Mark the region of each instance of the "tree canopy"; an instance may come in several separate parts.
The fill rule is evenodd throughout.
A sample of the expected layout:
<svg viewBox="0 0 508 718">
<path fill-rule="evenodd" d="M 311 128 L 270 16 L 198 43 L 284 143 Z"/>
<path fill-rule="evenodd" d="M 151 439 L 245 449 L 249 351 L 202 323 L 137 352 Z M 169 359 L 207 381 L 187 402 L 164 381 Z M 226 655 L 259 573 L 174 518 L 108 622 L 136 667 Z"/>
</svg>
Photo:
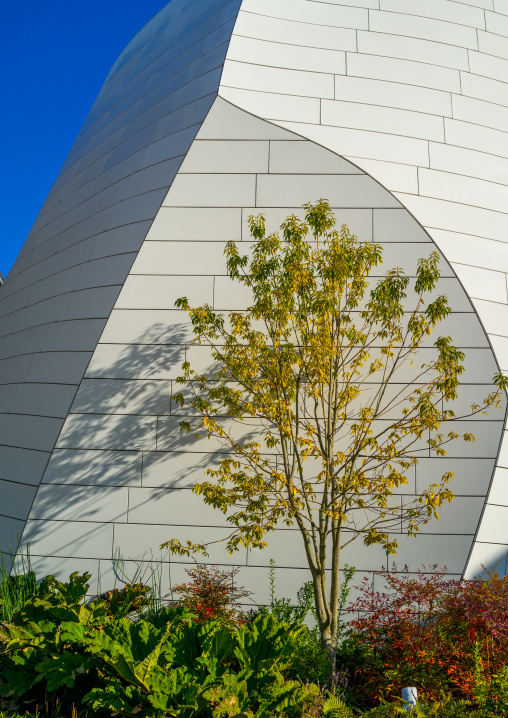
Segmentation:
<svg viewBox="0 0 508 718">
<path fill-rule="evenodd" d="M 438 516 L 441 504 L 453 500 L 450 471 L 407 502 L 393 495 L 407 483 L 407 471 L 423 456 L 445 456 L 448 443 L 458 440 L 475 441 L 472 433 L 462 432 L 453 408 L 464 367 L 464 354 L 448 336 L 432 337 L 438 325 L 452 313 L 447 298 L 439 292 L 439 252 L 420 259 L 413 279 L 396 266 L 376 280 L 372 275 L 382 263 L 382 246 L 354 237 L 344 224 L 338 231 L 327 200 L 305 205 L 305 221 L 291 215 L 282 223 L 281 231 L 267 234 L 263 215 L 248 218 L 254 244 L 246 255 L 232 241 L 226 246 L 228 276 L 249 289 L 253 300 L 246 310 L 221 314 L 208 305 L 193 307 L 183 297 L 175 305 L 189 313 L 197 343 L 209 346 L 216 367 L 206 375 L 195 372 L 187 361 L 178 380 L 185 388 L 172 399 L 196 418 L 181 421 L 181 431 L 211 436 L 228 450 L 218 464 L 207 469 L 208 480 L 193 487 L 206 503 L 226 514 L 232 528 L 225 540 L 228 550 L 266 547 L 268 534 L 278 526 L 298 528 L 313 581 L 315 603 L 324 648 L 333 664 L 337 639 L 337 605 L 340 587 L 340 554 L 343 547 L 360 538 L 366 545 L 381 544 L 388 555 L 396 553 L 398 542 L 393 529 L 415 536 L 421 525 Z M 507 380 L 498 373 L 491 393 L 467 415 L 480 414 L 499 404 Z M 183 543 L 173 538 L 163 545 L 181 555 L 206 551 L 208 544 Z"/>
</svg>

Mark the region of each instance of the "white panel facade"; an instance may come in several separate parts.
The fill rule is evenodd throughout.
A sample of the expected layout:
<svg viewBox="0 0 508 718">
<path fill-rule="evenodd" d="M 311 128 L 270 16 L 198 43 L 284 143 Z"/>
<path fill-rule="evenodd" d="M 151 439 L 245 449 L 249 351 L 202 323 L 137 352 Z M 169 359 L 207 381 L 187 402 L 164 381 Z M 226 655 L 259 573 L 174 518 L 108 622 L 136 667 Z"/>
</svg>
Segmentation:
<svg viewBox="0 0 508 718">
<path fill-rule="evenodd" d="M 209 540 L 224 534 L 224 517 L 211 511 L 190 490 L 221 447 L 180 436 L 170 397 L 183 360 L 205 370 L 210 361 L 205 349 L 193 346 L 189 323 L 173 302 L 184 294 L 194 306 L 207 301 L 218 310 L 243 309 L 250 299 L 227 278 L 223 253 L 226 241 L 250 242 L 245 222 L 249 214 L 263 212 L 272 230 L 305 202 L 328 197 L 338 218 L 362 239 L 383 244 L 386 268 L 397 265 L 414 274 L 417 259 L 437 246 L 442 253 L 443 287 L 455 311 L 444 329 L 468 354 L 460 402 L 466 404 L 485 394 L 498 366 L 508 371 L 508 29 L 508 10 L 502 0 L 327 0 L 173 0 L 136 37 L 116 62 L 13 268 L 0 291 L 0 548 L 11 549 L 21 535 L 30 542 L 37 570 L 57 573 L 87 567 L 112 580 L 111 558 L 118 552 L 132 561 L 157 550 L 158 543 L 172 537 Z M 415 540 L 400 539 L 399 565 L 446 564 L 451 575 L 475 575 L 483 564 L 507 568 L 508 537 L 506 533 L 508 442 L 501 444 L 505 410 L 467 425 L 477 436 L 476 444 L 456 444 L 445 459 L 423 458 L 399 500 L 403 501 L 446 470 L 455 471 L 455 502 Z M 215 548 L 211 562 L 243 566 L 242 580 L 263 602 L 270 557 L 275 559 L 288 594 L 306 581 L 304 556 L 294 530 L 279 530 L 266 552 L 244 552 L 232 557 Z M 386 556 L 357 542 L 344 558 L 363 574 L 386 566 Z M 183 563 L 175 562 L 173 580 L 181 578 Z"/>
<path fill-rule="evenodd" d="M 346 72 L 335 72 L 335 95 L 332 102 L 325 91 L 321 96 L 319 121 L 304 119 L 304 113 L 298 114 L 296 101 L 291 119 L 281 113 L 281 102 L 267 93 L 247 91 L 255 82 L 246 44 L 243 56 L 248 84 L 242 84 L 241 71 L 223 75 L 220 95 L 243 108 L 330 149 L 353 162 L 390 190 L 424 227 L 449 260 L 483 322 L 498 363 L 504 371 L 508 365 L 507 260 L 505 249 L 508 226 L 508 117 L 506 110 L 508 103 L 508 32 L 506 2 L 491 0 L 456 2 L 449 0 L 380 0 L 379 5 L 366 8 L 362 2 L 355 3 L 356 9 L 368 13 L 368 29 L 357 24 L 357 46 L 346 50 Z M 302 21 L 302 8 L 293 8 L 284 0 L 273 0 L 269 8 L 243 2 L 234 32 L 236 61 L 242 58 L 242 37 L 246 35 L 278 43 L 270 29 L 271 15 L 289 23 Z M 502 520 L 489 525 L 489 539 L 501 547 L 493 553 L 486 550 L 482 531 L 468 561 L 467 576 L 477 573 L 487 555 L 506 563 L 508 536 Z M 497 489 L 501 474 L 495 473 L 488 505 L 497 505 L 502 494 Z M 312 70 L 303 52 L 292 70 L 303 73 Z M 316 92 L 303 88 L 291 94 L 315 101 Z M 244 32 L 251 13 L 256 13 L 255 33 Z M 343 27 L 343 21 L 328 17 L 328 32 Z M 311 30 L 320 23 L 317 12 L 312 20 L 305 18 Z M 311 0 L 306 7 L 322 5 L 324 13 L 331 5 Z M 260 55 L 256 61 L 262 73 L 264 61 Z"/>
</svg>

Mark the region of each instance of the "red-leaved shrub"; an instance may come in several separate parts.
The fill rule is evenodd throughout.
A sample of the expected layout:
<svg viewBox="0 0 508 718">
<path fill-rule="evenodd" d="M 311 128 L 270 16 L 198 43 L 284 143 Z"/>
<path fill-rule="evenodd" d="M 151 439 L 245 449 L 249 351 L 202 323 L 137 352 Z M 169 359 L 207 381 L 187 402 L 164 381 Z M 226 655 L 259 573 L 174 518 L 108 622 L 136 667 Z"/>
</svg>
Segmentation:
<svg viewBox="0 0 508 718">
<path fill-rule="evenodd" d="M 190 576 L 191 581 L 174 587 L 174 592 L 180 595 L 179 604 L 194 612 L 197 622 L 204 622 L 214 619 L 221 620 L 228 624 L 239 625 L 245 622 L 239 604 L 241 600 L 250 596 L 251 592 L 235 585 L 235 578 L 239 570 L 238 568 L 226 572 L 213 565 L 197 564 L 193 569 L 186 569 L 186 573 Z"/>
<path fill-rule="evenodd" d="M 362 595 L 348 608 L 355 616 L 351 623 L 357 641 L 367 649 L 364 670 L 366 685 L 373 699 L 389 699 L 400 694 L 401 687 L 416 686 L 423 698 L 436 699 L 447 693 L 474 700 L 477 693 L 478 675 L 489 682 L 508 662 L 508 577 L 501 578 L 496 572 L 487 573 L 485 578 L 468 581 L 448 580 L 444 570 L 433 566 L 411 575 L 406 566 L 402 573 L 383 572 L 379 574 L 387 586 L 386 592 L 374 592 L 367 578 L 361 585 Z"/>
</svg>

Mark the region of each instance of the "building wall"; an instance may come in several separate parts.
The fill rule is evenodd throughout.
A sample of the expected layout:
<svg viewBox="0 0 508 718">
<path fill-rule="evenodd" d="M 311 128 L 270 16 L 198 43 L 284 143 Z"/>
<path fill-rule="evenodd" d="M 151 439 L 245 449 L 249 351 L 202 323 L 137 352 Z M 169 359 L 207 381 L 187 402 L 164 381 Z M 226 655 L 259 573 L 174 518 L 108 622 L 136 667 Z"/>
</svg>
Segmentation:
<svg viewBox="0 0 508 718">
<path fill-rule="evenodd" d="M 170 401 L 184 360 L 198 371 L 211 371 L 209 349 L 192 344 L 192 328 L 186 314 L 174 308 L 176 298 L 185 295 L 194 306 L 207 302 L 217 311 L 244 310 L 250 298 L 240 286 L 228 279 L 224 251 L 227 240 L 236 240 L 247 252 L 251 241 L 246 225 L 249 214 L 265 213 L 269 232 L 277 229 L 284 218 L 293 213 L 303 216 L 302 203 L 329 196 L 340 224 L 345 223 L 365 241 L 378 241 L 384 249 L 384 266 L 376 275 L 397 264 L 414 277 L 418 259 L 436 248 L 426 233 L 394 197 L 360 169 L 327 150 L 240 110 L 218 97 L 200 129 L 148 233 L 117 300 L 68 415 L 31 510 L 25 535 L 40 574 L 51 569 L 68 572 L 78 557 L 87 567 L 99 560 L 102 582 L 114 582 L 112 558 L 121 555 L 131 576 L 135 570 L 133 560 L 169 557 L 158 553 L 158 546 L 167 539 L 207 541 L 227 536 L 227 524 L 222 514 L 209 508 L 190 490 L 208 466 L 215 464 L 223 449 L 218 442 L 184 436 L 178 430 L 183 413 Z M 428 450 L 396 501 L 410 500 L 425 484 L 452 468 L 459 475 L 455 484 L 456 501 L 444 509 L 441 521 L 424 527 L 417 542 L 398 535 L 401 545 L 398 561 L 415 571 L 423 561 L 443 563 L 454 576 L 462 573 L 480 516 L 498 448 L 504 412 L 463 424 L 463 429 L 474 431 L 476 444 L 456 443 L 446 460 L 431 458 Z M 443 258 L 439 290 L 449 297 L 454 314 L 441 331 L 453 333 L 455 341 L 467 351 L 467 370 L 460 399 L 462 407 L 486 395 L 495 364 L 485 333 L 455 274 Z M 284 592 L 295 592 L 307 577 L 306 560 L 298 531 L 277 529 L 265 551 L 241 552 L 229 556 L 220 544 L 212 548 L 209 561 L 223 565 L 242 566 L 241 582 L 254 590 L 256 600 L 267 600 L 269 560 L 274 558 Z M 343 558 L 364 574 L 388 566 L 381 548 L 367 548 L 358 541 L 345 551 Z M 172 560 L 172 580 L 182 580 L 188 560 Z M 250 438 L 260 435 L 250 421 L 245 431 Z M 422 361 L 429 358 L 430 347 L 421 356 Z"/>
<path fill-rule="evenodd" d="M 24 246 L 0 293 L 0 478 L 1 512 L 0 548 L 12 549 L 21 533 L 49 459 L 89 361 L 137 253 L 193 139 L 216 95 L 225 54 L 240 0 L 215 0 L 198 4 L 190 0 L 174 0 L 140 32 L 116 62 L 57 179 Z"/>
<path fill-rule="evenodd" d="M 508 0 L 341 0 L 334 2 L 315 0 L 244 0 L 236 23 L 221 82 L 220 95 L 240 107 L 310 139 L 353 161 L 392 192 L 426 229 L 450 263 L 468 293 L 486 331 L 501 369 L 508 372 L 508 308 L 507 285 L 508 253 Z M 508 504 L 508 442 L 505 438 L 474 551 L 469 564 L 468 576 L 480 571 L 482 564 L 506 563 Z"/>
<path fill-rule="evenodd" d="M 245 219 L 252 211 L 264 210 L 273 228 L 304 202 L 328 196 L 339 218 L 360 236 L 385 245 L 385 268 L 401 263 L 412 273 L 418 257 L 438 246 L 445 270 L 442 283 L 454 306 L 449 332 L 468 355 L 462 403 L 485 393 L 498 364 L 504 369 L 507 258 L 504 252 L 504 166 L 501 119 L 504 82 L 483 76 L 491 66 L 502 67 L 503 37 L 503 8 L 484 0 L 468 4 L 441 0 L 342 0 L 341 4 L 312 0 L 249 0 L 230 2 L 174 0 L 136 37 L 116 63 L 2 291 L 0 302 L 0 401 L 2 545 L 24 530 L 38 571 L 64 574 L 76 569 L 93 569 L 106 589 L 115 580 L 112 558 L 121 552 L 132 575 L 135 559 L 157 558 L 158 543 L 174 536 L 195 539 L 223 535 L 225 525 L 189 491 L 213 457 L 213 447 L 183 440 L 169 398 L 183 358 L 206 367 L 207 353 L 192 345 L 188 324 L 173 304 L 184 293 L 195 304 L 208 300 L 218 309 L 242 308 L 248 300 L 228 283 L 222 251 L 226 240 L 246 242 Z M 401 539 L 398 565 L 445 564 L 454 576 L 464 572 L 497 458 L 505 410 L 474 423 L 475 445 L 457 445 L 446 460 L 423 459 L 409 482 L 408 495 L 443 470 L 456 471 L 456 502 L 443 510 L 440 524 L 429 524 L 417 541 Z M 292 531 L 280 531 L 264 554 L 212 555 L 210 561 L 243 566 L 242 582 L 265 598 L 269 558 L 277 560 L 286 594 L 305 581 L 303 556 Z M 468 570 L 500 561 L 505 570 L 503 451 Z M 386 566 L 386 557 L 357 543 L 346 559 L 364 573 Z M 492 88 L 492 96 L 474 98 L 473 87 Z M 172 566 L 173 581 L 183 577 L 184 562 Z"/>
</svg>

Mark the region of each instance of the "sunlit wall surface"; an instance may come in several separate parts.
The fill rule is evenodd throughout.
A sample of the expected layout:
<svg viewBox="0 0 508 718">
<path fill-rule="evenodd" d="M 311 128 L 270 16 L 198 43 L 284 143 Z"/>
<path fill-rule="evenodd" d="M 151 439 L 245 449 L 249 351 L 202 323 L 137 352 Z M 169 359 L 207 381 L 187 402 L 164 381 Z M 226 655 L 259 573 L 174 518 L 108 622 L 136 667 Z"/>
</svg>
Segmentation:
<svg viewBox="0 0 508 718">
<path fill-rule="evenodd" d="M 464 407 L 486 394 L 497 366 L 508 370 L 507 230 L 508 226 L 508 0 L 390 0 L 248 0 L 228 2 L 173 0 L 131 43 L 115 65 L 0 295 L 0 453 L 2 548 L 24 533 L 39 571 L 66 572 L 99 566 L 104 589 L 113 581 L 113 555 L 137 560 L 168 538 L 208 539 L 224 535 L 224 518 L 208 509 L 189 489 L 217 457 L 220 447 L 182 438 L 170 396 L 183 359 L 204 370 L 211 363 L 206 349 L 194 346 L 186 317 L 174 309 L 174 299 L 185 294 L 193 304 L 208 302 L 218 310 L 243 309 L 248 300 L 226 277 L 223 249 L 226 241 L 249 242 L 245 218 L 261 210 L 272 229 L 304 202 L 328 197 L 338 217 L 363 239 L 383 244 L 386 268 L 398 264 L 414 275 L 416 260 L 436 247 L 443 253 L 441 286 L 455 310 L 445 329 L 468 355 L 460 402 Z M 427 525 L 417 540 L 400 539 L 398 565 L 445 564 L 452 575 L 476 574 L 483 564 L 506 570 L 508 535 L 507 449 L 502 444 L 504 409 L 467 425 L 477 438 L 474 444 L 455 443 L 446 459 L 422 458 L 400 498 L 413 495 L 446 470 L 454 471 L 455 502 L 443 509 L 441 520 Z M 293 592 L 305 579 L 305 560 L 295 532 L 281 529 L 264 552 L 244 552 L 230 557 L 218 548 L 211 562 L 244 566 L 240 581 L 266 599 L 268 562 L 274 557 L 285 593 Z M 366 574 L 387 565 L 381 551 L 355 543 L 344 559 Z M 181 579 L 183 562 L 172 565 L 173 580 Z"/>
</svg>

